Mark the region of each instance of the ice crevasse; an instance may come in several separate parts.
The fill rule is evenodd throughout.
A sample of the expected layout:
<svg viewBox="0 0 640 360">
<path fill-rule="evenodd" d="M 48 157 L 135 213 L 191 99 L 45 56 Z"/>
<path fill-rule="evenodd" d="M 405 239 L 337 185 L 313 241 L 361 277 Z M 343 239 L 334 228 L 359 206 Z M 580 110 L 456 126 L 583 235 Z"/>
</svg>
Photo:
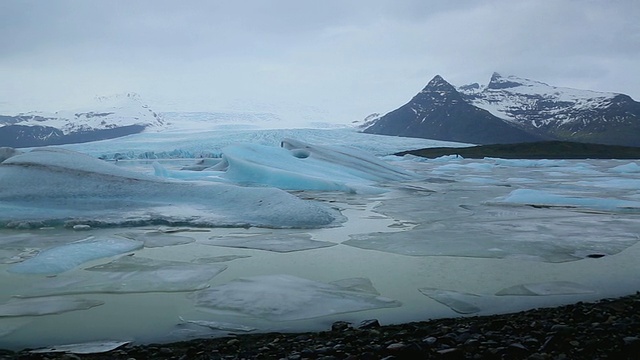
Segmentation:
<svg viewBox="0 0 640 360">
<path fill-rule="evenodd" d="M 40 148 L 24 153 L 17 153 L 0 162 L 0 227 L 32 227 L 81 224 L 96 226 L 136 226 L 150 224 L 205 226 L 251 226 L 281 228 L 309 228 L 330 226 L 343 220 L 339 212 L 322 204 L 301 199 L 280 189 L 265 187 L 245 187 L 229 184 L 194 181 L 178 181 L 131 171 L 81 153 L 57 148 Z"/>
</svg>

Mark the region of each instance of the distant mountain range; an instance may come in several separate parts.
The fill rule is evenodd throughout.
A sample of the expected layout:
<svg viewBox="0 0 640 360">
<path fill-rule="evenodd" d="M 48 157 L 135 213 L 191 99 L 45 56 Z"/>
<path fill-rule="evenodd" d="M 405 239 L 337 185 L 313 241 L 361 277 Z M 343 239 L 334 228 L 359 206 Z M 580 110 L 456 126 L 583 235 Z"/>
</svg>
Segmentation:
<svg viewBox="0 0 640 360">
<path fill-rule="evenodd" d="M 640 104 L 627 95 L 557 87 L 535 81 L 512 76 L 504 77 L 494 72 L 488 85 L 482 86 L 476 83 L 456 88 L 439 76 L 435 76 L 425 87 L 406 104 L 382 116 L 375 115 L 368 117 L 360 127 L 366 133 L 425 138 L 479 144 L 501 144 L 557 140 L 614 145 L 640 146 Z"/>
<path fill-rule="evenodd" d="M 91 109 L 87 109 L 72 111 L 60 111 L 53 113 L 35 112 L 23 113 L 15 115 L 0 115 L 0 147 L 10 147 L 17 148 L 79 143 L 115 138 L 132 134 L 138 133 L 150 127 L 160 127 L 164 125 L 162 117 L 145 105 L 136 93 L 128 93 L 109 97 L 98 97 Z"/>
</svg>

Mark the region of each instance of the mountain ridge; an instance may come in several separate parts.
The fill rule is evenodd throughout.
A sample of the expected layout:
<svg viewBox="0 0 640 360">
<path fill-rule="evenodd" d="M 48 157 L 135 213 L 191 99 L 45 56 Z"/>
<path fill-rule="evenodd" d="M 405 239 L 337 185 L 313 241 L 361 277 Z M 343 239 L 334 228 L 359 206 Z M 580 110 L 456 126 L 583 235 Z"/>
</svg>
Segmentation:
<svg viewBox="0 0 640 360">
<path fill-rule="evenodd" d="M 526 142 L 548 140 L 557 140 L 632 146 L 640 146 L 640 104 L 624 94 L 582 90 L 552 86 L 542 82 L 511 76 L 505 77 L 495 72 L 486 87 L 476 83 L 455 87 L 437 75 L 408 103 L 362 126 L 364 132 L 387 135 L 421 137 L 439 136 L 438 140 L 457 141 L 480 144 Z M 420 100 L 420 94 L 437 93 L 442 96 L 438 101 Z M 460 117 L 453 119 L 441 115 L 444 108 L 448 114 L 455 113 Z M 408 107 L 421 110 L 412 114 L 398 110 Z M 417 121 L 423 126 L 412 126 L 410 131 L 401 131 Z M 450 129 L 450 133 L 443 137 L 442 127 Z M 492 120 L 477 109 L 483 110 L 493 116 Z M 457 102 L 458 109 L 454 111 L 452 104 Z M 463 109 L 467 116 L 461 116 Z M 469 106 L 477 110 L 471 112 Z"/>
<path fill-rule="evenodd" d="M 72 110 L 63 110 L 52 113 L 35 111 L 13 115 L 0 115 L 0 147 L 8 147 L 21 148 L 86 142 L 109 139 L 138 133 L 150 128 L 162 128 L 165 124 L 163 118 L 142 101 L 140 95 L 133 93 L 126 93 L 105 97 L 97 97 L 94 104 L 84 109 Z"/>
</svg>

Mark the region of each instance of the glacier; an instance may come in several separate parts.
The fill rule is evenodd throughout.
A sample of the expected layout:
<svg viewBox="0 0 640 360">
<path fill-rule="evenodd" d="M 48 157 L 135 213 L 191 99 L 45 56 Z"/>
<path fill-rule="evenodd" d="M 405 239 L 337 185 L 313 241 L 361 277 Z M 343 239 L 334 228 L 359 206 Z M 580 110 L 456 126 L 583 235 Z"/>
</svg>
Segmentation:
<svg viewBox="0 0 640 360">
<path fill-rule="evenodd" d="M 218 126 L 215 130 L 150 132 L 113 140 L 7 153 L 0 169 L 0 304 L 9 316 L 0 316 L 0 347 L 16 349 L 111 340 L 149 343 L 198 337 L 223 336 L 233 331 L 326 331 L 334 321 L 358 322 L 374 318 L 385 324 L 464 315 L 483 315 L 625 295 L 639 288 L 640 225 L 638 160 L 526 160 L 398 157 L 390 154 L 406 149 L 449 145 L 434 141 L 367 135 L 348 129 L 312 129 L 226 130 Z M 122 241 L 136 246 L 130 251 L 87 257 L 87 249 L 74 246 L 88 239 Z M 73 266 L 43 274 L 9 271 L 21 266 L 44 267 L 37 263 L 53 252 L 56 266 Z M 237 173 L 230 169 L 242 162 Z"/>
</svg>

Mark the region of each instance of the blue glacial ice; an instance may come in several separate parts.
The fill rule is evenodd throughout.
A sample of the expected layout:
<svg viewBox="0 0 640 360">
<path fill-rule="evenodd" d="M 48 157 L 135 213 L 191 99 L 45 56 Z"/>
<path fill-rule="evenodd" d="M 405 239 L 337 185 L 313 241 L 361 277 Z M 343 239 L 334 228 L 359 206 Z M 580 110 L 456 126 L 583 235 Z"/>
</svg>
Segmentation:
<svg viewBox="0 0 640 360">
<path fill-rule="evenodd" d="M 36 256 L 10 266 L 7 271 L 15 273 L 32 274 L 58 274 L 72 269 L 82 264 L 92 260 L 113 256 L 133 251 L 143 247 L 143 242 L 134 240 L 117 237 L 111 238 L 90 238 L 54 247 L 40 252 Z"/>
<path fill-rule="evenodd" d="M 223 181 L 248 185 L 268 186 L 288 190 L 343 191 L 353 193 L 380 192 L 373 186 L 379 183 L 415 179 L 416 175 L 406 170 L 392 165 L 362 151 L 352 148 L 314 145 L 291 139 L 283 139 L 280 147 L 267 146 L 256 144 L 241 144 L 228 146 L 222 149 L 221 161 L 212 165 L 199 171 L 169 171 L 156 162 L 154 166 L 156 175 L 170 178 L 217 181 Z"/>
<path fill-rule="evenodd" d="M 126 226 L 151 224 L 205 226 L 234 226 L 239 227 L 254 226 L 280 228 L 296 227 L 311 228 L 330 226 L 344 219 L 338 212 L 321 204 L 303 200 L 282 190 L 264 187 L 254 188 L 218 183 L 173 181 L 125 169 L 89 156 L 62 149 L 43 148 L 10 157 L 0 165 L 0 226 L 16 228 L 84 224 L 94 226 Z"/>
</svg>

